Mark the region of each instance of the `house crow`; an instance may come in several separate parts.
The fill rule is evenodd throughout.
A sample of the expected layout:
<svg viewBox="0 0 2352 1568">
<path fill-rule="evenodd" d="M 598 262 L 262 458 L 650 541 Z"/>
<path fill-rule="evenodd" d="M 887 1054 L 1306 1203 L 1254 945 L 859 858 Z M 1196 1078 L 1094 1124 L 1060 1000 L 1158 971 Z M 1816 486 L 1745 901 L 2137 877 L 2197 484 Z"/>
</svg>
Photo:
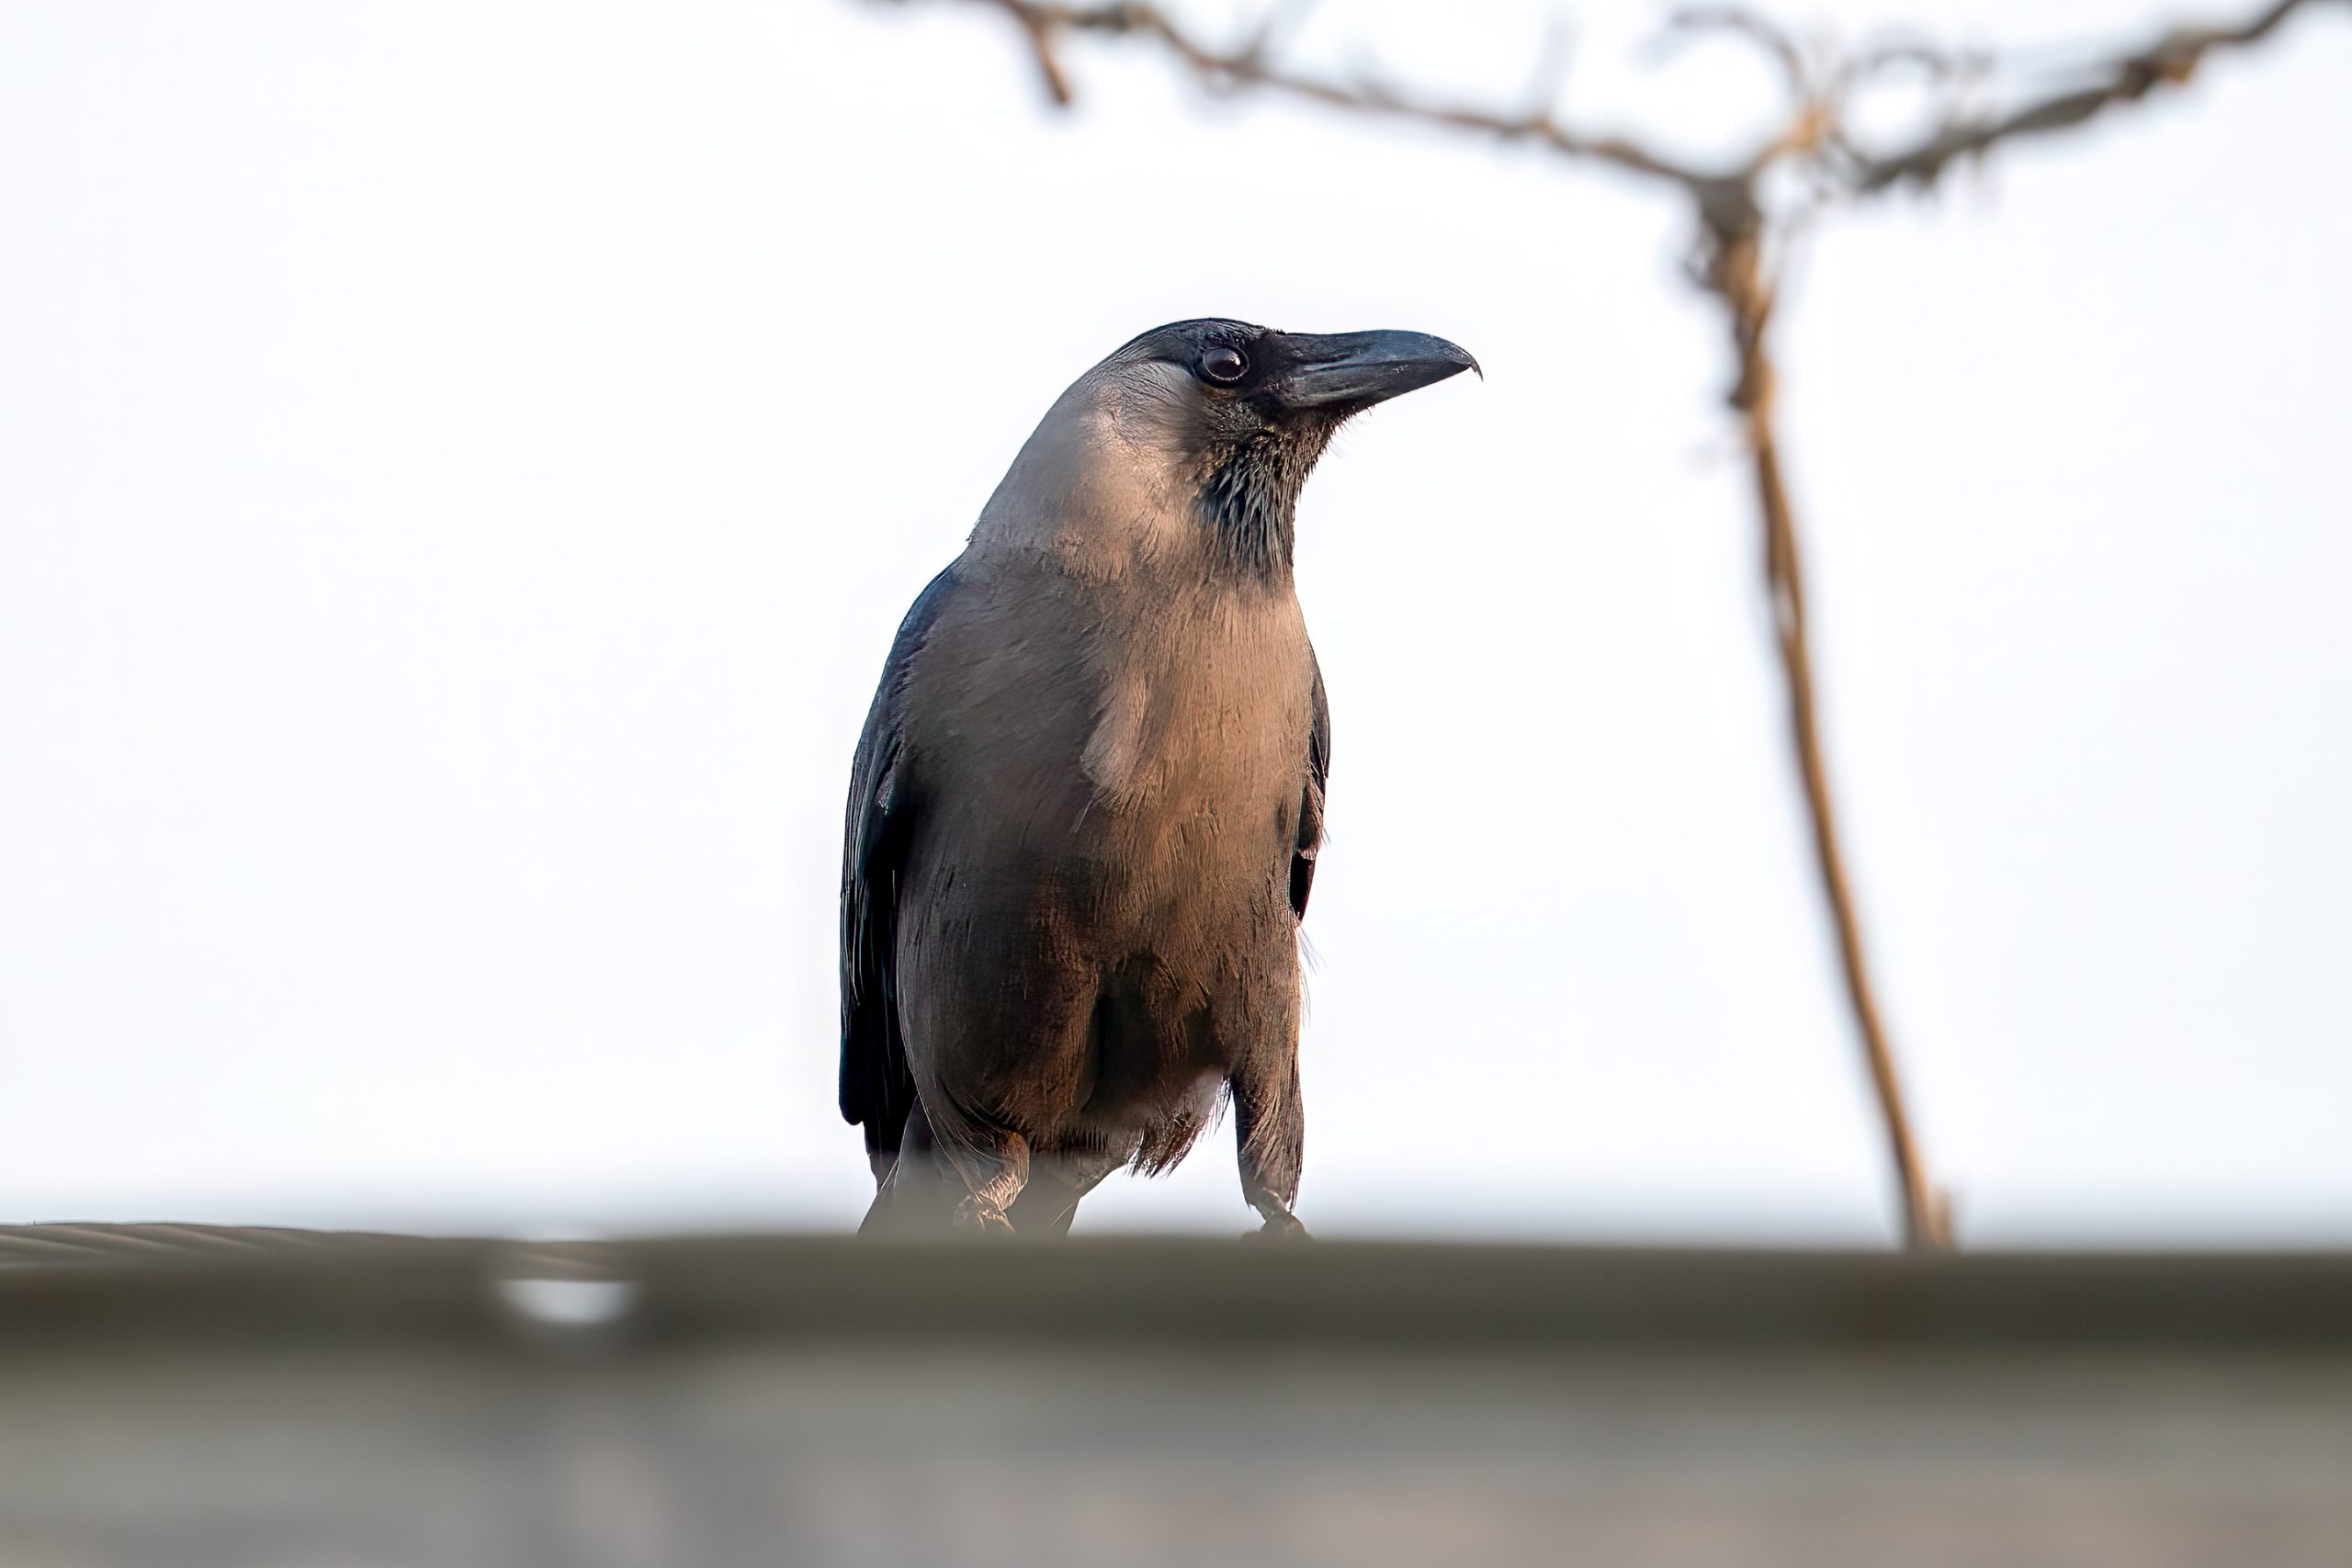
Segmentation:
<svg viewBox="0 0 2352 1568">
<path fill-rule="evenodd" d="M 1476 367 L 1456 344 L 1416 333 L 1291 334 L 1226 320 L 1194 320 L 1143 333 L 1081 377 L 1052 406 L 981 513 L 963 554 L 926 587 L 900 626 L 855 752 L 847 810 L 842 892 L 841 1110 L 864 1131 L 878 1189 L 865 1230 L 1066 1233 L 1081 1196 L 1124 1165 L 1156 1174 L 1179 1162 L 1230 1092 L 1244 1196 L 1271 1233 L 1294 1233 L 1304 1129 L 1297 1062 L 1301 992 L 1297 939 L 1320 840 L 1331 735 L 1323 685 L 1293 587 L 1293 514 L 1304 481 L 1340 424 L 1377 402 Z"/>
</svg>

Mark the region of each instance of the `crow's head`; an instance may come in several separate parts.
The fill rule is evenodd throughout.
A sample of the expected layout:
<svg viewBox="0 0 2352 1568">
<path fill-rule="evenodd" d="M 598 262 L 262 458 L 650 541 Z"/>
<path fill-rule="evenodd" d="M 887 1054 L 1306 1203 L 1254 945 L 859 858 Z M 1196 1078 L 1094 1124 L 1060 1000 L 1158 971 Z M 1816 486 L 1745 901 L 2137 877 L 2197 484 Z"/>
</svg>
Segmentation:
<svg viewBox="0 0 2352 1568">
<path fill-rule="evenodd" d="M 1289 333 L 1230 320 L 1206 319 L 1173 323 L 1139 335 L 1113 355 L 1079 383 L 1131 452 L 1170 465 L 1220 558 L 1238 570 L 1262 571 L 1289 566 L 1295 502 L 1307 476 L 1340 423 L 1385 400 L 1479 367 L 1467 352 L 1442 338 L 1396 330 L 1327 334 Z"/>
</svg>

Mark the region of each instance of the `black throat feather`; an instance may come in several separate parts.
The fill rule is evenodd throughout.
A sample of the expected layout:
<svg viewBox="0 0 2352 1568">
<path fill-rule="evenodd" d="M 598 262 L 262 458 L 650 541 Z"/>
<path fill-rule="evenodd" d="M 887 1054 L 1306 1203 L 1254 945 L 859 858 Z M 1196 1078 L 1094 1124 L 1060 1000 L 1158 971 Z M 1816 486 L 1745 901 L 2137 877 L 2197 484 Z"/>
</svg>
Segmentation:
<svg viewBox="0 0 2352 1568">
<path fill-rule="evenodd" d="M 1240 577 L 1287 577 L 1293 566 L 1295 506 L 1306 480 L 1328 443 L 1334 424 L 1318 423 L 1310 426 L 1271 429 L 1255 433 L 1219 451 L 1204 479 L 1195 503 L 1196 513 L 1210 531 L 1211 558 L 1220 569 Z"/>
</svg>

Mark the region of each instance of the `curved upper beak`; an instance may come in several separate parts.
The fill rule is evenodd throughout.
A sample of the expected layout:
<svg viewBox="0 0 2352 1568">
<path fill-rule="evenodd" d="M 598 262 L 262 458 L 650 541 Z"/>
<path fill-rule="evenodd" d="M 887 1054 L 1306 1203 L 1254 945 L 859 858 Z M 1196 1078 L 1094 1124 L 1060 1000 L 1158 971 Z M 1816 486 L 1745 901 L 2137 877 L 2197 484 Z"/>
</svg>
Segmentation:
<svg viewBox="0 0 2352 1568">
<path fill-rule="evenodd" d="M 1283 334 L 1290 367 L 1274 389 L 1286 405 L 1302 409 L 1341 407 L 1364 408 L 1468 370 L 1484 374 L 1474 357 L 1455 344 L 1430 334 L 1398 331 L 1375 331 L 1336 334 Z"/>
</svg>

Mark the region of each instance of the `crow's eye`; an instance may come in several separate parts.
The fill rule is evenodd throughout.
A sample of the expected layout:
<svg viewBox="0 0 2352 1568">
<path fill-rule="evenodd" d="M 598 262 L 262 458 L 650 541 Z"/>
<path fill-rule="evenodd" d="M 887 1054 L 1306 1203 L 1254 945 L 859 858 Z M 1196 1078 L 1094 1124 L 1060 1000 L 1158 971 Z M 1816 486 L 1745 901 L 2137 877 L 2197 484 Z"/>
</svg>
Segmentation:
<svg viewBox="0 0 2352 1568">
<path fill-rule="evenodd" d="M 1240 352 L 1231 347 L 1219 345 L 1207 350 L 1201 361 L 1201 372 L 1209 381 L 1229 386 L 1238 381 L 1246 375 L 1249 366 L 1247 359 Z"/>
</svg>

